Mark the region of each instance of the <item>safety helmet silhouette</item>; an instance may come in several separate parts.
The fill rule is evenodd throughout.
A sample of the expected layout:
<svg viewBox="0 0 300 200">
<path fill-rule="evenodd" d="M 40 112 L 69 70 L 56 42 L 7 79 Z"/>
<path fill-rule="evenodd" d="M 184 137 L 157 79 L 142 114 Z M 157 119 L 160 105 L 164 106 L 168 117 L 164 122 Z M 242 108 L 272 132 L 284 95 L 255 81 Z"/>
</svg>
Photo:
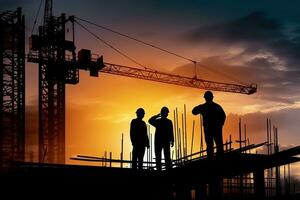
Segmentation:
<svg viewBox="0 0 300 200">
<path fill-rule="evenodd" d="M 145 112 L 143 108 L 138 108 L 136 112 L 136 114 L 139 114 L 137 115 L 141 114 L 145 114 Z"/>
<path fill-rule="evenodd" d="M 204 95 L 204 98 L 207 100 L 212 100 L 213 98 L 213 93 L 210 91 L 206 91 Z"/>
<path fill-rule="evenodd" d="M 169 113 L 169 109 L 168 108 L 164 106 L 163 108 L 162 106 L 161 113 L 161 114 L 165 114 Z"/>
</svg>

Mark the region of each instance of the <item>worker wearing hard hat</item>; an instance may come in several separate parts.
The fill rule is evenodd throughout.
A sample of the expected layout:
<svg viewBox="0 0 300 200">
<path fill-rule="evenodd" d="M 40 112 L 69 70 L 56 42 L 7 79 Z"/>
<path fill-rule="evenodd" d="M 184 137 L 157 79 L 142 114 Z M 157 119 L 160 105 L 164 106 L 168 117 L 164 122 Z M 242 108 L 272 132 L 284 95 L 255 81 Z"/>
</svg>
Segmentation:
<svg viewBox="0 0 300 200">
<path fill-rule="evenodd" d="M 223 149 L 223 145 L 222 130 L 226 117 L 225 113 L 222 107 L 218 104 L 214 102 L 213 101 L 213 93 L 210 91 L 206 91 L 204 95 L 204 96 L 206 103 L 202 104 L 199 105 L 193 108 L 192 112 L 194 115 L 201 114 L 203 117 L 203 122 L 205 137 L 205 139 L 207 147 L 207 157 L 209 158 L 213 158 L 214 150 L 213 146 L 215 141 L 217 149 L 217 155 L 223 155 L 224 150 Z"/>
<path fill-rule="evenodd" d="M 144 118 L 145 112 L 143 108 L 139 108 L 136 112 L 137 118 L 132 120 L 131 122 L 130 129 L 130 136 L 131 142 L 133 146 L 132 155 L 132 167 L 133 169 L 137 169 L 137 164 L 138 162 L 138 167 L 139 169 L 143 169 L 143 160 L 145 151 L 145 147 L 149 148 L 149 140 L 147 134 L 147 129 L 146 124 L 142 119 Z"/>
<path fill-rule="evenodd" d="M 148 122 L 156 128 L 155 135 L 155 146 L 156 166 L 157 170 L 161 170 L 161 155 L 162 149 L 164 152 L 165 163 L 166 165 L 166 169 L 168 169 L 172 168 L 172 163 L 170 155 L 170 144 L 173 148 L 174 142 L 173 126 L 172 121 L 167 118 L 169 111 L 168 107 L 163 107 L 161 110 L 160 114 L 152 116 L 148 121 Z"/>
</svg>

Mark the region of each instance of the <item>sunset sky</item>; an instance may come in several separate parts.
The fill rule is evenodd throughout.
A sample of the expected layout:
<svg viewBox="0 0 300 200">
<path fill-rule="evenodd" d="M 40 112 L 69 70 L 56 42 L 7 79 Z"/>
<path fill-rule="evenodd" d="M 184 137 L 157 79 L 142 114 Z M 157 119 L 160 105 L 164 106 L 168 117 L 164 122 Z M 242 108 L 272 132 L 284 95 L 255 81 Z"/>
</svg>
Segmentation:
<svg viewBox="0 0 300 200">
<path fill-rule="evenodd" d="M 164 48 L 181 55 L 201 62 L 197 69 L 197 76 L 203 79 L 228 82 L 258 83 L 258 93 L 249 96 L 240 94 L 215 92 L 215 101 L 223 106 L 227 116 L 224 132 L 224 141 L 230 133 L 235 140 L 238 136 L 238 116 L 242 117 L 248 128 L 248 133 L 251 142 L 258 143 L 266 140 L 266 118 L 270 118 L 279 130 L 279 139 L 282 146 L 300 145 L 299 124 L 300 112 L 300 26 L 299 1 L 261 0 L 242 1 L 196 0 L 185 1 L 173 0 L 84 0 L 54 1 L 54 16 L 63 12 L 69 15 L 74 15 L 113 29 Z M 89 72 L 80 72 L 80 84 L 67 86 L 66 143 L 67 154 L 66 163 L 72 163 L 68 158 L 77 154 L 102 156 L 104 151 L 113 152 L 117 158 L 120 152 L 120 140 L 123 132 L 125 143 L 125 158 L 129 158 L 131 147 L 128 131 L 130 122 L 135 116 L 136 109 L 142 107 L 146 110 L 145 121 L 158 112 L 162 106 L 168 106 L 171 111 L 169 117 L 173 120 L 173 111 L 177 106 L 181 114 L 185 103 L 187 107 L 189 139 L 191 134 L 192 120 L 196 120 L 195 151 L 199 150 L 199 118 L 190 114 L 193 106 L 203 103 L 203 90 L 182 87 L 106 74 L 102 74 L 97 78 L 89 76 Z M 194 71 L 193 64 L 187 61 L 123 38 L 106 31 L 85 24 L 100 37 L 149 68 L 192 77 Z M 37 147 L 37 77 L 37 64 L 26 63 L 26 84 L 27 122 L 28 138 L 27 142 L 28 152 L 35 151 Z M 76 46 L 78 51 L 82 48 L 90 49 L 96 54 L 103 55 L 105 62 L 131 66 L 137 65 L 123 57 L 76 26 Z M 26 19 L 26 36 L 30 35 L 36 13 L 41 0 L 1 0 L 1 11 L 12 10 L 19 6 L 23 8 Z M 43 12 L 43 5 L 38 22 L 40 24 Z"/>
</svg>

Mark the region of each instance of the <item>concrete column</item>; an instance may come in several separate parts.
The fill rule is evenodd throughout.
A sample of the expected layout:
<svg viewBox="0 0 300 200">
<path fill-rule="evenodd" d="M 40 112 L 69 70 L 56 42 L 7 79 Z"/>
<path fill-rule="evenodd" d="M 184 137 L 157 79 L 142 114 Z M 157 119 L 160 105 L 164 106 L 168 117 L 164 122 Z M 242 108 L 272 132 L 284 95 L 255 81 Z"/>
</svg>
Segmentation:
<svg viewBox="0 0 300 200">
<path fill-rule="evenodd" d="M 254 190 L 256 199 L 264 199 L 265 197 L 265 191 L 264 174 L 264 169 L 257 169 L 254 173 Z"/>
</svg>

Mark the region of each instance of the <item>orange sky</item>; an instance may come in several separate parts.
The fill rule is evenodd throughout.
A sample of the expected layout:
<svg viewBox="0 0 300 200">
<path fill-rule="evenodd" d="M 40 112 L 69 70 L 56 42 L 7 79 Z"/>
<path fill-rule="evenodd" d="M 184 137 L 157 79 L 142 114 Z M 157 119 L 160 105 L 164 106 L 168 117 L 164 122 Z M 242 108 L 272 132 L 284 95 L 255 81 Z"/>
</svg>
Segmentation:
<svg viewBox="0 0 300 200">
<path fill-rule="evenodd" d="M 136 117 L 135 112 L 137 108 L 142 107 L 145 109 L 146 113 L 144 120 L 147 121 L 153 115 L 158 114 L 162 106 L 168 106 L 171 111 L 169 117 L 173 121 L 173 110 L 178 107 L 180 115 L 180 125 L 181 123 L 181 115 L 185 103 L 187 107 L 187 115 L 188 119 L 187 123 L 189 144 L 191 140 L 192 126 L 192 121 L 196 120 L 194 147 L 194 151 L 199 151 L 199 139 L 200 135 L 199 126 L 199 116 L 191 116 L 191 109 L 196 105 L 204 102 L 203 95 L 204 91 L 196 89 L 177 86 L 118 76 L 107 74 L 100 74 L 99 78 L 90 78 L 87 73 L 81 73 L 81 79 L 79 84 L 75 86 L 68 86 L 67 91 L 67 112 L 66 119 L 67 131 L 67 163 L 78 163 L 73 161 L 68 160 L 69 157 L 79 154 L 98 156 L 104 156 L 104 151 L 111 152 L 112 150 L 114 156 L 119 157 L 121 142 L 121 134 L 124 133 L 125 158 L 129 160 L 129 155 L 132 148 L 129 137 L 129 131 L 130 121 Z M 215 92 L 215 101 L 221 104 L 227 114 L 232 113 L 240 113 L 243 109 L 247 110 L 248 102 L 251 101 L 247 95 L 235 94 L 227 94 L 219 92 Z M 237 128 L 237 120 L 232 124 L 227 123 L 224 132 L 224 140 L 228 139 L 228 135 L 232 134 L 235 139 L 238 133 L 227 133 Z M 236 105 L 236 98 L 239 99 L 239 105 Z M 151 128 L 151 132 L 154 133 L 154 128 Z M 190 143 L 188 148 L 190 154 Z M 235 99 L 232 103 L 231 99 Z"/>
<path fill-rule="evenodd" d="M 267 4 L 239 1 L 232 4 L 221 2 L 207 2 L 195 1 L 188 3 L 176 1 L 115 1 L 111 0 L 102 2 L 92 0 L 85 4 L 80 1 L 55 1 L 54 9 L 56 16 L 62 12 L 84 18 L 162 47 L 189 58 L 199 61 L 208 67 L 198 67 L 198 77 L 205 79 L 228 82 L 228 78 L 207 69 L 212 69 L 226 73 L 237 79 L 247 83 L 258 83 L 258 92 L 251 96 L 238 94 L 215 92 L 215 101 L 222 105 L 228 117 L 224 129 L 224 141 L 231 133 L 234 141 L 238 135 L 238 115 L 242 115 L 248 125 L 250 141 L 256 143 L 265 141 L 265 123 L 267 117 L 274 118 L 274 124 L 279 126 L 280 134 L 280 141 L 282 145 L 299 145 L 298 122 L 300 115 L 299 76 L 300 72 L 298 68 L 300 61 L 296 50 L 299 46 L 298 17 L 298 6 L 277 1 Z M 192 107 L 203 102 L 203 90 L 182 87 L 106 74 L 102 74 L 97 78 L 89 77 L 88 72 L 80 72 L 80 84 L 67 86 L 66 101 L 66 162 L 71 164 L 70 157 L 79 154 L 102 156 L 104 151 L 113 152 L 115 158 L 119 157 L 121 133 L 124 133 L 125 151 L 125 158 L 129 158 L 131 147 L 128 134 L 130 121 L 134 118 L 136 109 L 142 107 L 146 110 L 145 121 L 158 112 L 162 106 L 167 106 L 172 110 L 178 107 L 181 114 L 185 103 L 187 107 L 189 142 L 191 137 L 192 120 L 198 121 L 198 117 L 190 115 Z M 155 69 L 192 77 L 193 66 L 187 61 L 161 52 L 124 39 L 105 31 L 89 26 L 97 35 L 144 65 Z M 29 112 L 36 112 L 27 116 L 28 121 L 27 152 L 37 151 L 37 95 L 38 81 L 37 65 L 26 63 L 26 103 Z M 82 48 L 91 49 L 93 53 L 105 56 L 103 61 L 124 65 L 132 66 L 132 63 L 86 33 L 76 25 L 76 43 L 77 51 Z M 18 6 L 23 6 L 26 17 L 26 33 L 29 37 L 35 16 L 33 9 L 39 5 L 34 1 L 6 1 L 3 8 L 14 9 Z M 194 151 L 199 150 L 199 125 L 197 122 L 195 132 Z M 173 119 L 173 111 L 168 118 Z M 153 127 L 150 132 L 155 133 Z M 290 10 L 285 13 L 283 9 Z"/>
</svg>

